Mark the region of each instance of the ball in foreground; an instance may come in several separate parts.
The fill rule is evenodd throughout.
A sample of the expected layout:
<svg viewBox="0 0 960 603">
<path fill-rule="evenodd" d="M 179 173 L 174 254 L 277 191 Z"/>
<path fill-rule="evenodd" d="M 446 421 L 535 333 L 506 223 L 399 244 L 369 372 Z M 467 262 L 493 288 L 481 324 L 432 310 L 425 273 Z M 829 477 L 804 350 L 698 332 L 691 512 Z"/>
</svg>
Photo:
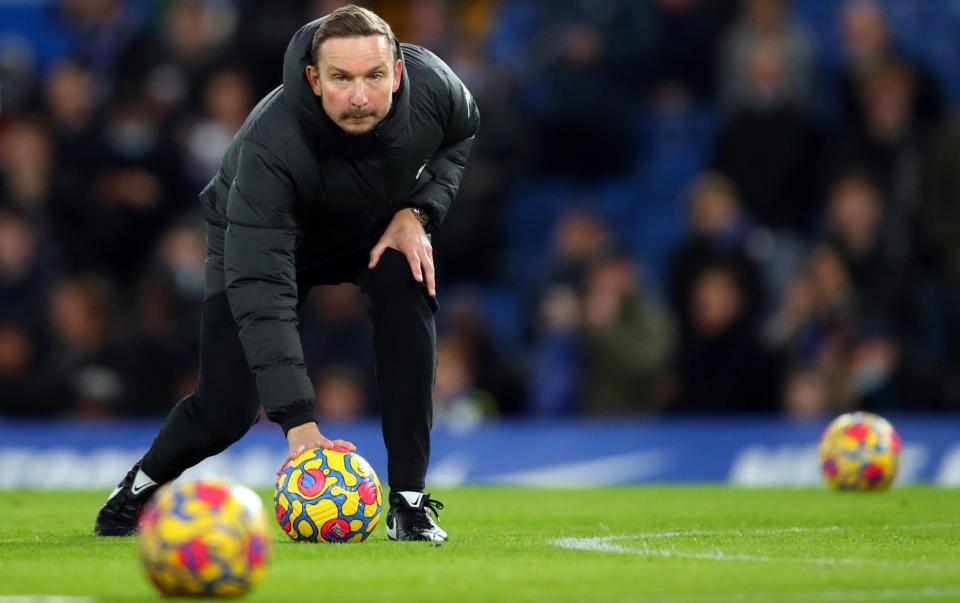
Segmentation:
<svg viewBox="0 0 960 603">
<path fill-rule="evenodd" d="M 357 453 L 338 448 L 330 449 L 316 449 L 306 450 L 282 469 L 277 481 L 274 497 L 276 516 L 281 527 L 294 541 L 323 542 L 361 542 L 371 534 L 380 520 L 382 505 L 381 487 L 377 475 L 367 461 Z"/>
<path fill-rule="evenodd" d="M 210 478 L 176 484 L 169 484 L 159 489 L 141 515 L 138 538 L 140 556 L 149 577 L 159 591 L 168 596 L 203 596 L 226 597 L 245 594 L 260 581 L 265 573 L 269 538 L 262 501 L 251 489 L 223 480 Z"/>
<path fill-rule="evenodd" d="M 854 412 L 840 415 L 827 427 L 822 437 L 819 448 L 821 468 L 825 481 L 832 487 L 839 490 L 886 490 L 896 477 L 900 463 L 901 440 L 892 425 L 882 417 L 868 412 Z"/>
</svg>

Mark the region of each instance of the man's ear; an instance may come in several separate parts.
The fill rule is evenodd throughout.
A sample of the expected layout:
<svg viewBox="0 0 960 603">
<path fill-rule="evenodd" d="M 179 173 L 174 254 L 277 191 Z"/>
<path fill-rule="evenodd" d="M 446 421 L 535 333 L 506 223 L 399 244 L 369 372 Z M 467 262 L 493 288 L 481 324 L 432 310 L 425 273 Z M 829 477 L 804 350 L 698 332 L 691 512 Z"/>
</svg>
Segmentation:
<svg viewBox="0 0 960 603">
<path fill-rule="evenodd" d="M 318 69 L 312 65 L 308 65 L 305 70 L 306 76 L 313 93 L 320 98 L 322 90 L 320 82 L 320 75 Z"/>
<path fill-rule="evenodd" d="M 400 59 L 396 59 L 394 67 L 394 80 L 392 92 L 396 92 L 399 88 L 401 83 L 402 71 L 402 62 Z"/>
</svg>

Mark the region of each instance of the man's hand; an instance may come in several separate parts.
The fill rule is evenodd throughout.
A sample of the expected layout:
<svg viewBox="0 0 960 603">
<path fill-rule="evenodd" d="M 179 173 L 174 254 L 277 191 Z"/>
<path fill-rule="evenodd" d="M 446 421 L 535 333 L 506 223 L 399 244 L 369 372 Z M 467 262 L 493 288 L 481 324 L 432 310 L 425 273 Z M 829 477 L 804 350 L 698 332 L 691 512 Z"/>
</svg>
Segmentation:
<svg viewBox="0 0 960 603">
<path fill-rule="evenodd" d="M 414 278 L 419 284 L 425 281 L 429 296 L 436 297 L 435 274 L 431 243 L 421 223 L 408 207 L 396 213 L 382 236 L 371 252 L 368 268 L 372 269 L 376 266 L 385 250 L 389 248 L 395 249 L 404 255 L 408 261 Z"/>
<path fill-rule="evenodd" d="M 352 452 L 356 450 L 355 444 L 342 439 L 330 440 L 321 434 L 316 423 L 311 421 L 288 430 L 287 435 L 289 446 L 289 454 L 277 475 L 295 458 L 308 449 L 315 448 L 323 448 L 327 449 L 337 447 L 344 448 Z"/>
</svg>

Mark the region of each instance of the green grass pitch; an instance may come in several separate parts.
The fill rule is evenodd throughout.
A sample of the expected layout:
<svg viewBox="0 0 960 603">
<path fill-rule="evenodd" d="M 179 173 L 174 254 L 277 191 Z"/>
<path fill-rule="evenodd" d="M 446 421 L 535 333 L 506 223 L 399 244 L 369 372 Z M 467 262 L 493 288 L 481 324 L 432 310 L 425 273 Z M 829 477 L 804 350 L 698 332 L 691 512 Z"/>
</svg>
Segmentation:
<svg viewBox="0 0 960 603">
<path fill-rule="evenodd" d="M 485 487 L 468 487 L 432 492 L 448 506 L 441 517 L 452 538 L 445 546 L 389 542 L 381 526 L 367 543 L 348 545 L 292 544 L 276 525 L 267 578 L 249 595 L 246 601 L 453 601 L 457 603 L 512 601 L 632 601 L 678 603 L 913 601 L 930 602 L 960 601 L 960 490 L 918 486 L 894 488 L 883 494 L 836 493 L 821 489 L 744 489 L 721 486 L 642 486 L 573 490 Z M 67 595 L 105 602 L 161 600 L 141 571 L 133 538 L 104 539 L 91 536 L 92 521 L 106 491 L 0 491 L 0 603 L 14 595 Z"/>
</svg>

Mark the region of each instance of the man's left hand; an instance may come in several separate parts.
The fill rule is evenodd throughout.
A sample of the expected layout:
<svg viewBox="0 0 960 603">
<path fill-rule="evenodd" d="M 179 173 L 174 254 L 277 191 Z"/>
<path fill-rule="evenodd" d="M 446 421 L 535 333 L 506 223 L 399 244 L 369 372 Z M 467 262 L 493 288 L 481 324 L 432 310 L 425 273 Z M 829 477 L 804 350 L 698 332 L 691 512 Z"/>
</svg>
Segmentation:
<svg viewBox="0 0 960 603">
<path fill-rule="evenodd" d="M 410 266 L 414 278 L 419 284 L 425 281 L 429 296 L 436 297 L 435 281 L 435 272 L 432 254 L 432 245 L 423 227 L 418 219 L 408 207 L 396 213 L 382 236 L 371 252 L 368 268 L 372 269 L 376 266 L 385 250 L 389 248 L 397 250 L 405 256 Z"/>
</svg>

